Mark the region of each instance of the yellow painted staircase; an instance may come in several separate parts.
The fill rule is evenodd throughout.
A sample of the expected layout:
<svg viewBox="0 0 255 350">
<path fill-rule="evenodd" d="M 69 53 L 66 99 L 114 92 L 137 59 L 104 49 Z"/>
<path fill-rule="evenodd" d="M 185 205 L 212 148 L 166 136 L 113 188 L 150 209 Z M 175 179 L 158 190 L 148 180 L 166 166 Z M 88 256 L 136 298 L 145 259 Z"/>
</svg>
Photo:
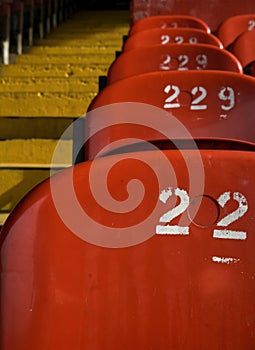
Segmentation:
<svg viewBox="0 0 255 350">
<path fill-rule="evenodd" d="M 129 11 L 116 11 L 85 11 L 74 14 L 72 18 L 60 25 L 44 39 L 38 40 L 35 45 L 29 49 L 28 53 L 15 57 L 15 64 L 1 66 L 0 87 L 0 225 L 2 225 L 13 208 L 29 190 L 49 176 L 50 172 L 52 156 L 57 143 L 62 134 L 75 118 L 85 114 L 89 104 L 98 91 L 98 76 L 106 74 L 109 67 L 115 57 L 115 51 L 121 49 L 123 35 L 127 34 L 129 27 Z M 61 157 L 59 164 L 60 169 L 72 165 L 73 134 L 72 133 L 62 142 Z"/>
</svg>

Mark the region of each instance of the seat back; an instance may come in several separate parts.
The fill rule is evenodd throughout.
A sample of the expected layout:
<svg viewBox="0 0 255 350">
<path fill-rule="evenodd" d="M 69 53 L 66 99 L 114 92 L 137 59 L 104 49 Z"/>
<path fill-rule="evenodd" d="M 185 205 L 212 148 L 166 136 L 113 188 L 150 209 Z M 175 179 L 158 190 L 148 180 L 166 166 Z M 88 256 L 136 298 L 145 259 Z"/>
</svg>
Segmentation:
<svg viewBox="0 0 255 350">
<path fill-rule="evenodd" d="M 140 31 L 128 37 L 123 46 L 123 51 L 125 52 L 135 48 L 147 46 L 157 45 L 174 44 L 181 44 L 185 43 L 196 44 L 201 43 L 213 45 L 222 48 L 223 46 L 219 39 L 214 35 L 205 32 L 204 30 L 191 28 L 183 28 L 166 28 L 165 29 L 159 28 L 153 28 L 146 30 Z"/>
<path fill-rule="evenodd" d="M 234 43 L 234 42 L 238 37 L 239 35 L 248 30 L 250 31 L 251 30 L 255 29 L 255 13 L 250 13 L 252 14 L 249 14 L 233 16 L 222 22 L 217 31 L 217 35 L 223 44 L 225 48 L 229 46 Z"/>
<path fill-rule="evenodd" d="M 233 54 L 238 58 L 243 67 L 244 68 L 245 68 L 255 61 L 255 30 L 251 30 L 253 31 L 247 31 L 242 34 L 238 37 L 233 45 L 232 50 Z"/>
<path fill-rule="evenodd" d="M 131 35 L 140 31 L 149 29 L 154 28 L 175 28 L 179 27 L 192 28 L 200 29 L 210 33 L 210 29 L 208 25 L 203 21 L 196 17 L 184 15 L 166 15 L 162 16 L 152 16 L 142 19 L 137 22 L 130 28 L 129 35 Z"/>
<path fill-rule="evenodd" d="M 210 45 L 200 44 L 195 45 L 187 44 L 178 45 L 174 44 L 168 44 L 166 45 L 158 45 L 139 48 L 134 49 L 122 54 L 113 62 L 108 71 L 107 78 L 108 84 L 124 78 L 138 74 L 156 71 L 167 71 L 178 70 L 182 71 L 189 70 L 225 70 L 242 73 L 242 66 L 235 56 L 225 50 Z"/>
<path fill-rule="evenodd" d="M 251 77 L 231 72 L 217 71 L 173 71 L 171 72 L 154 72 L 135 76 L 118 81 L 104 88 L 92 102 L 89 108 L 89 113 L 86 119 L 85 133 L 87 142 L 85 146 L 85 159 L 92 159 L 96 157 L 97 153 L 103 149 L 110 151 L 116 147 L 114 141 L 121 139 L 132 138 L 144 139 L 148 141 L 161 140 L 166 137 L 153 129 L 147 128 L 145 124 L 147 115 L 155 113 L 153 109 L 139 112 L 143 118 L 140 125 L 133 125 L 121 118 L 127 107 L 123 102 L 137 102 L 152 105 L 169 112 L 169 130 L 165 127 L 170 133 L 168 137 L 173 140 L 186 138 L 186 134 L 182 132 L 174 122 L 176 120 L 184 125 L 194 139 L 203 138 L 212 138 L 229 139 L 254 143 L 255 139 L 253 128 L 254 123 L 255 89 L 255 80 Z M 109 105 L 108 109 L 102 108 L 103 112 L 97 108 Z M 108 125 L 105 129 L 101 127 L 104 123 Z M 157 115 L 154 120 L 157 121 Z"/>
<path fill-rule="evenodd" d="M 54 176 L 32 191 L 11 214 L 1 234 L 1 350 L 30 350 L 39 348 L 51 350 L 79 350 L 83 348 L 98 350 L 112 350 L 112 343 L 119 349 L 131 349 L 135 345 L 140 349 L 221 349 L 227 344 L 230 350 L 254 349 L 255 343 L 252 330 L 255 326 L 254 281 L 255 265 L 253 223 L 255 208 L 255 160 L 253 152 L 195 150 L 189 151 L 151 151 L 140 153 L 101 158 L 92 163 L 86 162 Z M 118 204 L 114 213 L 111 205 L 103 208 L 100 200 L 107 199 L 101 190 L 102 176 L 108 173 L 106 193 Z M 129 202 L 122 206 L 127 196 L 127 185 L 131 179 L 137 179 L 144 186 L 131 187 Z M 96 176 L 93 190 L 89 173 L 92 168 L 101 176 Z M 100 189 L 98 201 L 94 198 L 98 185 Z M 109 164 L 114 164 L 109 174 Z"/>
</svg>

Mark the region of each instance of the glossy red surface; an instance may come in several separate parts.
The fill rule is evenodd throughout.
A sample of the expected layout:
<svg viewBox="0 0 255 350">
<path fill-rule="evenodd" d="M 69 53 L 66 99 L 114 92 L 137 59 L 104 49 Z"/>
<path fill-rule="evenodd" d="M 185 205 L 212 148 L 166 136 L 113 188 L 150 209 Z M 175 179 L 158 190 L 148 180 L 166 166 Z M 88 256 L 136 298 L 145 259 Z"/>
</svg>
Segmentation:
<svg viewBox="0 0 255 350">
<path fill-rule="evenodd" d="M 227 51 L 210 45 L 202 44 L 198 44 L 194 45 L 185 43 L 181 45 L 171 44 L 143 47 L 134 49 L 122 54 L 113 62 L 108 71 L 107 76 L 107 83 L 110 84 L 118 80 L 139 74 L 156 71 L 167 71 L 178 70 L 182 71 L 189 70 L 217 70 L 230 71 L 239 73 L 243 72 L 241 64 L 235 56 Z"/>
<path fill-rule="evenodd" d="M 251 30 L 253 31 L 246 31 L 243 33 L 238 37 L 233 45 L 232 50 L 233 54 L 238 58 L 244 68 L 248 66 L 254 62 L 255 60 L 255 30 Z"/>
<path fill-rule="evenodd" d="M 197 219 L 189 224 L 189 235 L 154 235 L 145 242 L 126 248 L 106 248 L 90 244 L 79 238 L 65 225 L 68 220 L 79 221 L 79 216 L 68 194 L 70 186 L 70 173 L 72 169 L 68 169 L 54 177 L 53 183 L 61 192 L 62 203 L 66 208 L 66 216 L 60 217 L 53 202 L 49 181 L 44 182 L 29 194 L 11 214 L 1 234 L 1 350 L 56 350 L 73 350 L 152 349 L 163 350 L 167 349 L 254 350 L 255 306 L 254 302 L 255 284 L 254 225 L 255 161 L 253 152 L 221 151 L 208 151 L 200 152 L 205 175 L 204 191 L 197 190 L 194 177 L 190 183 L 190 170 L 185 162 L 185 156 L 194 166 L 197 160 L 196 151 L 165 151 L 164 155 L 172 165 L 178 182 L 166 174 L 163 183 L 158 183 L 151 168 L 133 159 L 134 153 L 124 160 L 122 155 L 95 160 L 99 174 L 105 174 L 110 158 L 116 165 L 108 175 L 108 190 L 116 200 L 121 201 L 127 198 L 126 186 L 130 179 L 140 179 L 144 185 L 145 193 L 140 205 L 129 213 L 114 214 L 100 207 L 92 197 L 88 179 L 91 163 L 87 162 L 76 166 L 72 177 L 77 197 L 82 208 L 96 221 L 107 227 L 120 227 L 134 225 L 145 218 L 158 205 L 151 225 L 147 226 L 148 235 L 154 234 L 161 215 L 176 206 L 176 199 L 174 195 L 164 203 L 158 200 L 160 192 L 169 186 L 185 190 L 190 197 L 189 207 L 182 215 L 182 224 L 189 222 L 190 211 L 199 195 L 206 194 L 212 204 L 212 210 L 201 207 Z M 243 216 L 225 228 L 247 234 L 242 239 L 216 238 L 214 230 L 223 228 L 216 224 L 225 217 L 237 210 L 241 194 L 246 198 L 241 200 Z M 159 152 L 145 152 L 140 155 L 144 162 L 159 161 Z M 223 207 L 216 203 L 226 191 L 231 197 Z M 78 228 L 96 235 L 97 231 L 89 223 Z M 180 216 L 171 221 L 171 225 L 179 225 Z M 205 221 L 201 227 L 201 212 L 205 212 Z M 97 183 L 102 182 L 102 175 L 98 175 Z"/>
<path fill-rule="evenodd" d="M 203 30 L 191 28 L 183 28 L 167 28 L 163 29 L 159 28 L 152 28 L 148 30 L 144 30 L 132 35 L 128 37 L 123 46 L 123 51 L 125 52 L 135 48 L 140 47 L 156 45 L 161 44 L 165 42 L 172 44 L 192 43 L 193 44 L 196 42 L 202 44 L 208 44 L 222 48 L 223 46 L 219 39 L 214 35 L 207 33 Z"/>
<path fill-rule="evenodd" d="M 88 115 L 86 125 L 86 135 L 90 138 L 85 146 L 86 159 L 93 159 L 102 148 L 108 145 L 110 150 L 115 147 L 113 141 L 125 138 L 139 138 L 147 140 L 161 140 L 166 137 L 157 131 L 157 116 L 158 111 L 150 110 L 149 105 L 140 118 L 140 125 L 128 124 L 119 121 L 126 108 L 125 104 L 119 107 L 116 113 L 113 109 L 105 110 L 106 115 L 99 118 L 97 108 L 103 106 L 121 102 L 137 102 L 158 107 L 169 113 L 169 126 L 165 127 L 171 140 L 186 138 L 187 134 L 179 130 L 173 122 L 175 120 L 180 122 L 189 132 L 193 138 L 217 138 L 251 142 L 255 141 L 253 129 L 254 121 L 254 106 L 255 80 L 251 77 L 236 73 L 220 71 L 174 71 L 170 72 L 155 72 L 139 75 L 118 81 L 108 86 L 95 98 L 90 106 L 89 111 L 96 110 Z M 146 114 L 150 115 L 152 121 L 155 112 L 155 125 L 151 128 L 145 127 Z M 95 135 L 95 129 L 100 127 L 104 119 L 112 124 Z M 198 104 L 197 97 L 202 98 Z"/>
<path fill-rule="evenodd" d="M 217 35 L 222 42 L 225 48 L 226 47 L 227 47 L 234 43 L 234 42 L 238 37 L 239 35 L 248 30 L 253 30 L 255 27 L 255 14 L 251 13 L 250 14 L 233 16 L 225 20 L 219 27 L 217 31 Z"/>
</svg>

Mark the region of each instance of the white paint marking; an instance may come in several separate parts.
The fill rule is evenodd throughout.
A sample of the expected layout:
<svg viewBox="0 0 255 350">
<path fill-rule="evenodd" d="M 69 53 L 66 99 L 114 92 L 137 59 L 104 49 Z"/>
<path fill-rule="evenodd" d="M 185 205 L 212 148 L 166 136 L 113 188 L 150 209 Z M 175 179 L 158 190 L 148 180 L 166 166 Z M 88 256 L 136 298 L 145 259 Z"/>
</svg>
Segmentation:
<svg viewBox="0 0 255 350">
<path fill-rule="evenodd" d="M 172 191 L 171 187 L 170 187 L 166 189 L 161 191 L 161 192 L 159 196 L 159 200 L 165 204 L 170 197 L 172 196 Z"/>
<path fill-rule="evenodd" d="M 236 263 L 237 263 L 241 260 L 239 258 L 225 257 L 223 257 L 213 256 L 212 259 L 213 262 L 225 264 Z"/>
<path fill-rule="evenodd" d="M 222 206 L 220 207 L 224 207 L 228 200 L 229 202 L 230 198 L 230 192 L 226 192 L 221 195 L 220 196 L 217 201 L 218 201 L 218 203 Z"/>
<path fill-rule="evenodd" d="M 217 226 L 222 226 L 226 227 L 243 216 L 246 212 L 248 209 L 248 204 L 247 200 L 244 195 L 238 192 L 234 192 L 233 197 L 233 198 L 239 205 L 238 209 L 237 209 L 223 218 L 218 222 Z M 230 192 L 225 192 L 224 194 L 219 197 L 218 201 L 221 206 L 224 207 L 227 202 L 230 198 Z"/>
<path fill-rule="evenodd" d="M 189 233 L 189 228 L 187 227 L 175 226 L 167 225 L 163 226 L 161 225 L 157 225 L 156 228 L 156 234 L 169 235 L 188 235 Z"/>
<path fill-rule="evenodd" d="M 224 229 L 220 230 L 215 229 L 213 233 L 213 237 L 215 238 L 224 239 L 231 239 L 240 240 L 244 240 L 248 237 L 247 236 L 246 232 L 242 231 L 236 231 Z"/>
</svg>

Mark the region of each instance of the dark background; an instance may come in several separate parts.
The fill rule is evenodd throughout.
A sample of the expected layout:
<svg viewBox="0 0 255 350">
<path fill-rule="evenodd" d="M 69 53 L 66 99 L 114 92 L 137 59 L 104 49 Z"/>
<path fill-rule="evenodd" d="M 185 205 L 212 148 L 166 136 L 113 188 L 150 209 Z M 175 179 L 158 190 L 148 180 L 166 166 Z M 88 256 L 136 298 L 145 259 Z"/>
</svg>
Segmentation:
<svg viewBox="0 0 255 350">
<path fill-rule="evenodd" d="M 129 8 L 129 1 L 127 0 L 78 0 L 78 5 L 79 9 L 90 9 L 97 10 L 95 9 L 102 10 L 106 10 L 123 9 L 128 10 Z"/>
</svg>

